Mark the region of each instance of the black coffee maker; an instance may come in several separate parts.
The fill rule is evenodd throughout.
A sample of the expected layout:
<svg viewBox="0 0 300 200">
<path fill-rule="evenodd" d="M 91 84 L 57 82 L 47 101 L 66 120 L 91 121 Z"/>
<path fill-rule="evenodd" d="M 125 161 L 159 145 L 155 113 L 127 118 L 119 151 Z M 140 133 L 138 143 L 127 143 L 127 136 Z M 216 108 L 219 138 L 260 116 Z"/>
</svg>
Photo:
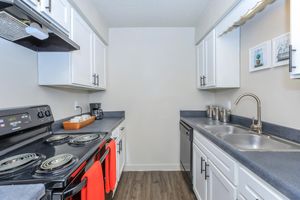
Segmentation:
<svg viewBox="0 0 300 200">
<path fill-rule="evenodd" d="M 101 108 L 101 103 L 90 103 L 90 111 L 91 115 L 96 117 L 96 120 L 100 120 L 103 119 L 103 110 Z"/>
</svg>

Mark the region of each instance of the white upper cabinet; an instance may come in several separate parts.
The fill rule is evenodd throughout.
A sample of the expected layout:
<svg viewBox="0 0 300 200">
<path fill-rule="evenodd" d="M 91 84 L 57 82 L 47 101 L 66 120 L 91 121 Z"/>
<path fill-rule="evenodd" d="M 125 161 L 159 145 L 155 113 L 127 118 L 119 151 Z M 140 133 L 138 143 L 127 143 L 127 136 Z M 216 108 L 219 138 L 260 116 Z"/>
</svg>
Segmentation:
<svg viewBox="0 0 300 200">
<path fill-rule="evenodd" d="M 96 88 L 97 87 L 103 89 L 107 88 L 106 87 L 106 52 L 107 50 L 105 45 L 99 38 L 96 34 L 94 34 L 93 41 L 93 80 Z"/>
<path fill-rule="evenodd" d="M 71 61 L 72 66 L 72 83 L 76 84 L 89 86 L 93 84 L 92 81 L 93 59 L 92 61 L 93 55 L 92 56 L 93 48 L 93 32 L 88 25 L 74 9 L 72 9 L 71 14 L 71 39 L 77 43 L 80 47 L 80 50 L 71 52 L 72 62 Z"/>
<path fill-rule="evenodd" d="M 51 21 L 62 28 L 63 28 L 64 32 L 67 32 L 67 34 L 70 30 L 70 17 L 71 7 L 68 1 L 69 0 L 40 0 L 41 3 L 40 10 L 43 15 Z M 34 0 L 30 0 L 32 1 Z"/>
<path fill-rule="evenodd" d="M 212 30 L 207 36 L 204 41 L 205 43 L 205 56 L 206 76 L 202 77 L 204 78 L 203 82 L 204 80 L 205 87 L 212 87 L 216 86 L 216 39 L 215 30 Z"/>
<path fill-rule="evenodd" d="M 40 10 L 40 5 L 39 0 L 22 0 L 22 1 L 35 10 L 38 11 Z"/>
<path fill-rule="evenodd" d="M 80 46 L 80 50 L 69 52 L 39 52 L 38 55 L 39 79 L 39 84 L 42 85 L 59 87 L 80 88 L 90 90 L 104 90 L 106 86 L 106 46 L 96 35 L 89 26 L 77 12 L 73 9 L 71 9 L 71 25 L 70 38 Z"/>
<path fill-rule="evenodd" d="M 218 25 L 217 27 L 210 32 L 199 44 L 197 47 L 197 87 L 200 89 L 207 89 L 230 88 L 238 88 L 240 85 L 240 31 L 241 30 L 237 29 L 225 35 L 221 36 L 217 36 L 216 33 L 219 29 Z"/>
<path fill-rule="evenodd" d="M 203 85 L 204 84 L 203 77 L 206 76 L 206 71 L 205 54 L 205 42 L 203 41 L 202 40 L 196 48 L 197 56 L 196 54 L 197 60 L 197 88 L 201 88 Z"/>
<path fill-rule="evenodd" d="M 290 32 L 291 38 L 290 53 L 290 57 L 289 70 L 291 78 L 300 78 L 300 36 L 299 38 L 300 32 L 300 26 L 299 22 L 300 12 L 299 14 L 300 6 L 300 1 L 298 0 L 290 0 Z"/>
</svg>

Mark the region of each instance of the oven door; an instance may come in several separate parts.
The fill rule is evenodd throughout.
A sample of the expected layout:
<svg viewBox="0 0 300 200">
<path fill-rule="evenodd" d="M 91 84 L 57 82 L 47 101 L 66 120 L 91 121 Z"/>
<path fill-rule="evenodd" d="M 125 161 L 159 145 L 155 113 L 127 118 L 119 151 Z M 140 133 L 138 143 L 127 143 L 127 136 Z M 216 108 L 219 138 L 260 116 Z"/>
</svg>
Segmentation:
<svg viewBox="0 0 300 200">
<path fill-rule="evenodd" d="M 87 187 L 87 178 L 81 180 L 84 175 L 91 167 L 95 162 L 101 162 L 102 169 L 103 173 L 105 169 L 104 164 L 105 159 L 108 153 L 108 151 L 103 148 L 101 150 L 96 153 L 93 157 L 88 160 L 88 162 L 83 163 L 71 176 L 72 182 L 64 189 L 60 191 L 53 191 L 50 199 L 53 200 L 81 200 L 81 191 L 85 188 Z"/>
<path fill-rule="evenodd" d="M 183 122 L 180 122 L 180 160 L 182 169 L 189 184 L 192 185 L 192 155 L 193 133 L 193 129 L 187 125 Z"/>
</svg>

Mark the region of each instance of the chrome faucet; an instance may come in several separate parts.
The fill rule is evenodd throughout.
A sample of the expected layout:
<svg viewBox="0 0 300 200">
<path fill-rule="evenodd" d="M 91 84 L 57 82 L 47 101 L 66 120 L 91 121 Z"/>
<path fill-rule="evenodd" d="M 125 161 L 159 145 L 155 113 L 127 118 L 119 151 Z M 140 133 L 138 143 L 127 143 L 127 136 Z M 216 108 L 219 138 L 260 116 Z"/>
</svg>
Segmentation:
<svg viewBox="0 0 300 200">
<path fill-rule="evenodd" d="M 261 115 L 261 102 L 259 98 L 255 94 L 249 93 L 245 93 L 238 97 L 236 101 L 235 100 L 235 105 L 239 105 L 238 104 L 243 97 L 252 97 L 256 100 L 257 104 L 257 121 L 256 123 L 254 117 L 250 129 L 253 131 L 259 134 L 263 133 L 262 132 L 262 128 Z"/>
</svg>

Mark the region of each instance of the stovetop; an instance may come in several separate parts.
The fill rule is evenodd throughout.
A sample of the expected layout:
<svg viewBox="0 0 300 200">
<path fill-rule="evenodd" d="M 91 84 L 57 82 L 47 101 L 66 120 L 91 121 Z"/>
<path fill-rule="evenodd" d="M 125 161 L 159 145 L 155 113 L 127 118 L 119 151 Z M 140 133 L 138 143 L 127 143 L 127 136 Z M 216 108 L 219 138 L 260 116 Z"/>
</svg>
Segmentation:
<svg viewBox="0 0 300 200">
<path fill-rule="evenodd" d="M 110 136 L 106 133 L 97 133 L 93 134 L 89 133 L 89 134 L 72 135 L 68 135 L 68 139 L 66 139 L 61 135 L 54 135 L 50 134 L 46 137 L 25 146 L 0 157 L 0 161 L 15 156 L 22 154 L 28 154 L 28 156 L 32 156 L 34 158 L 35 155 L 39 155 L 40 159 L 31 165 L 26 167 L 18 171 L 14 171 L 7 175 L 0 175 L 0 185 L 13 184 L 40 183 L 52 184 L 51 185 L 52 188 L 57 188 L 66 187 L 68 179 L 71 175 L 79 166 L 96 152 L 105 142 Z M 56 156 L 61 156 L 65 159 L 71 159 L 72 161 L 67 162 L 67 168 L 58 168 L 58 170 L 51 171 L 51 169 L 56 167 L 49 167 L 49 163 L 51 163 L 51 159 Z M 99 136 L 94 140 L 83 144 L 78 145 L 71 142 L 74 140 L 77 138 L 87 137 L 88 135 Z M 62 142 L 50 142 L 46 140 L 54 136 L 58 136 L 64 138 Z M 52 159 L 52 164 L 57 164 L 57 159 L 54 159 L 54 162 Z"/>
</svg>

